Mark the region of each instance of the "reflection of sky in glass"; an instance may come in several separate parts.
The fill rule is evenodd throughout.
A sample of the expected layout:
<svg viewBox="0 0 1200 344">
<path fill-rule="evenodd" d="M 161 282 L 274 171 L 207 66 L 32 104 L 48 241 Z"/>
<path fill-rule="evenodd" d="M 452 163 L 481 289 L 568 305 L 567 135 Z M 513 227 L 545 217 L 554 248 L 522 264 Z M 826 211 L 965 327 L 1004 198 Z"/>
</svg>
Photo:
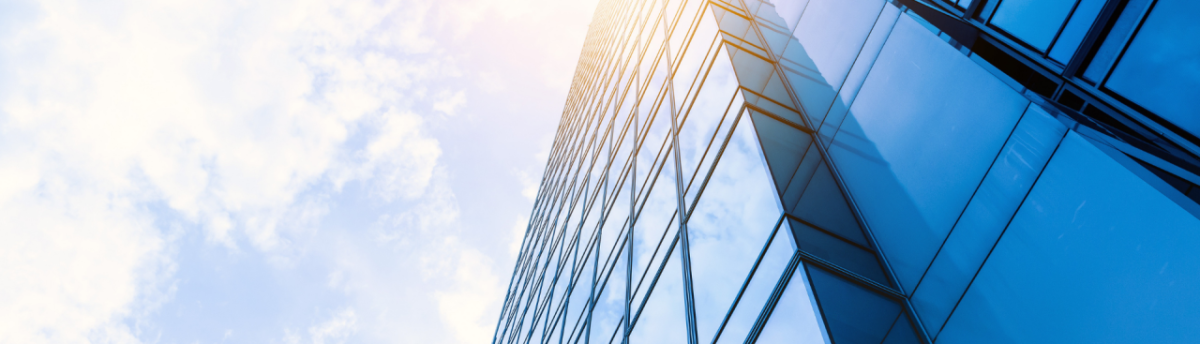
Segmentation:
<svg viewBox="0 0 1200 344">
<path fill-rule="evenodd" d="M 1066 64 L 1075 52 L 1105 3 L 1105 0 L 1081 0 L 1075 11 L 1071 16 L 1068 22 L 1050 52 L 1049 56 L 1061 63 Z"/>
<path fill-rule="evenodd" d="M 1040 51 L 1045 51 L 1050 45 L 1055 36 L 1075 4 L 1075 0 L 1006 0 L 1000 3 L 989 23 L 998 27 Z"/>
<path fill-rule="evenodd" d="M 1196 99 L 1200 85 L 1200 42 L 1195 36 L 1200 30 L 1200 21 L 1195 20 L 1195 14 L 1200 12 L 1200 2 L 1187 0 L 1159 0 L 1113 71 L 1105 86 L 1124 97 L 1196 135 L 1200 135 L 1200 105 Z"/>
<path fill-rule="evenodd" d="M 716 167 L 712 178 L 706 186 L 688 223 L 691 248 L 698 331 L 699 338 L 711 338 L 762 248 L 780 215 L 776 193 L 765 168 L 752 122 L 744 117 L 738 124 Z"/>
</svg>

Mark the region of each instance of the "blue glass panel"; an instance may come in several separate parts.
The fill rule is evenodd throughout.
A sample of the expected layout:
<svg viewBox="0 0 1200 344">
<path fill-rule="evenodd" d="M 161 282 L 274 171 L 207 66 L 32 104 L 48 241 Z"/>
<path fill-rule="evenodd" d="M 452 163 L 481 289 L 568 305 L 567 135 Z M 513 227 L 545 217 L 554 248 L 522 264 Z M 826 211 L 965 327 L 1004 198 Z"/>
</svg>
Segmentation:
<svg viewBox="0 0 1200 344">
<path fill-rule="evenodd" d="M 1049 53 L 1050 57 L 1061 63 L 1066 64 L 1074 54 L 1105 3 L 1105 0 L 1081 0 Z"/>
<path fill-rule="evenodd" d="M 1114 158 L 1130 160 L 1121 156 L 1108 154 L 1073 131 L 1067 135 L 939 337 L 938 343 L 1078 342 L 1083 343 L 1200 343 L 1200 299 L 1195 291 L 1200 287 L 1200 257 L 1193 252 L 1200 246 L 1200 226 L 1195 203 L 1175 203 L 1164 191 L 1176 192 L 1168 186 L 1158 189 L 1138 174 L 1153 177 L 1133 162 L 1119 163 Z"/>
<path fill-rule="evenodd" d="M 1105 84 L 1108 88 L 1193 134 L 1200 135 L 1200 105 L 1195 98 L 1200 87 L 1200 42 L 1195 36 L 1200 30 L 1200 21 L 1196 21 L 1195 14 L 1200 12 L 1200 2 L 1189 0 L 1159 0 L 1156 4 Z"/>
<path fill-rule="evenodd" d="M 771 174 L 775 182 L 775 187 L 781 190 L 786 190 L 790 181 L 801 161 L 805 156 L 805 152 L 812 141 L 811 136 L 804 132 L 781 122 L 759 112 L 751 111 L 751 118 L 761 144 L 764 155 Z"/>
<path fill-rule="evenodd" d="M 793 33 L 795 38 L 788 45 L 779 63 L 784 65 L 788 80 L 801 101 L 801 106 L 814 123 L 820 123 L 828 111 L 836 95 L 880 14 L 885 2 L 881 0 L 811 0 Z"/>
<path fill-rule="evenodd" d="M 817 307 L 809 287 L 805 272 L 803 267 L 798 267 L 788 282 L 784 291 L 758 337 L 756 343 L 828 343 L 828 336 L 821 321 L 818 316 Z"/>
<path fill-rule="evenodd" d="M 914 330 L 914 327 L 907 314 L 902 314 L 893 326 L 888 335 L 881 344 L 921 344 L 922 342 Z"/>
<path fill-rule="evenodd" d="M 874 253 L 862 247 L 857 246 L 847 241 L 796 221 L 792 220 L 791 225 L 800 249 L 817 256 L 830 262 L 883 284 L 889 284 Z"/>
<path fill-rule="evenodd" d="M 753 325 L 774 288 L 779 280 L 795 250 L 791 239 L 789 226 L 786 222 L 781 225 L 759 264 L 745 291 L 716 342 L 720 344 L 742 343 Z M 729 312 L 721 312 L 723 316 Z M 701 340 L 709 339 L 702 336 Z"/>
<path fill-rule="evenodd" d="M 1040 51 L 1046 51 L 1066 19 L 1077 0 L 1003 0 L 998 6 L 989 23 L 1005 31 Z"/>
<path fill-rule="evenodd" d="M 686 343 L 687 330 L 685 322 L 685 313 L 682 277 L 680 266 L 680 250 L 677 246 L 667 261 L 662 274 L 651 293 L 645 306 L 633 327 L 630 337 L 631 343 Z M 633 312 L 636 314 L 639 305 L 635 303 Z"/>
<path fill-rule="evenodd" d="M 791 213 L 821 228 L 836 234 L 844 239 L 854 242 L 863 247 L 870 247 L 837 183 L 824 163 L 819 163 L 801 198 Z"/>
<path fill-rule="evenodd" d="M 830 336 L 835 344 L 877 344 L 882 341 L 902 309 L 896 302 L 834 275 L 820 268 L 804 264 L 811 281 L 812 288 L 823 315 Z"/>
<path fill-rule="evenodd" d="M 911 290 L 932 259 L 934 254 L 976 188 L 1028 103 L 1022 96 L 908 16 L 903 14 L 898 20 L 831 146 L 830 155 L 854 200 L 905 290 Z"/>
<path fill-rule="evenodd" d="M 1085 71 L 1083 77 L 1094 82 L 1100 82 L 1106 75 L 1120 52 L 1125 46 L 1134 29 L 1152 0 L 1129 0 L 1092 59 Z"/>
<path fill-rule="evenodd" d="M 804 153 L 800 164 L 797 168 L 791 179 L 787 184 L 787 188 L 782 193 L 781 200 L 785 209 L 795 209 L 800 199 L 804 194 L 811 179 L 819 166 L 823 166 L 823 160 L 820 155 L 818 148 L 814 145 L 810 144 Z"/>
<path fill-rule="evenodd" d="M 1065 126 L 1035 105 L 1029 108 L 956 225 L 913 296 L 913 305 L 919 313 L 928 332 L 935 335 L 940 329 L 1002 232 L 1062 138 L 1066 130 Z"/>
<path fill-rule="evenodd" d="M 711 338 L 736 294 L 780 216 L 777 195 L 764 165 L 753 124 L 747 120 L 739 121 L 733 137 L 716 166 L 713 177 L 706 186 L 688 222 L 695 296 L 698 334 L 700 338 Z"/>
<path fill-rule="evenodd" d="M 883 0 L 811 0 L 793 33 L 796 40 L 793 44 L 799 43 L 804 47 L 819 73 L 834 89 L 839 88 L 876 21 L 885 3 Z"/>
</svg>

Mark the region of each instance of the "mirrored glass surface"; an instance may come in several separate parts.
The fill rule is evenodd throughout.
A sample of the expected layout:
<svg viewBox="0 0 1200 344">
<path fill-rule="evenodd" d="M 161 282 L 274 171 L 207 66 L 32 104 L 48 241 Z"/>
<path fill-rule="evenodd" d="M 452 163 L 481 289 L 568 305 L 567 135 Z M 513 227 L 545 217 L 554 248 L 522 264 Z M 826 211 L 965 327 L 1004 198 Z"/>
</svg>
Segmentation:
<svg viewBox="0 0 1200 344">
<path fill-rule="evenodd" d="M 751 121 L 740 121 L 729 144 L 719 158 L 713 176 L 706 185 L 688 222 L 696 307 L 698 334 L 700 338 L 712 338 L 723 317 L 780 216 L 777 196 L 764 165 L 755 129 Z"/>
<path fill-rule="evenodd" d="M 1095 21 L 1106 1 L 1104 0 L 1080 0 L 1076 8 L 1067 23 L 1063 28 L 1059 37 L 1051 49 L 1049 56 L 1055 60 L 1063 64 L 1068 63 L 1071 58 Z"/>
<path fill-rule="evenodd" d="M 901 15 L 833 141 L 829 153 L 845 185 L 901 283 L 902 290 L 911 291 L 976 188 L 1025 109 L 1027 100 L 907 15 Z"/>
<path fill-rule="evenodd" d="M 1039 107 L 1031 105 L 980 186 L 939 252 L 913 296 L 913 305 L 919 313 L 928 332 L 934 335 L 938 332 L 983 262 L 1026 195 L 1065 133 L 1066 127 Z"/>
<path fill-rule="evenodd" d="M 1105 85 L 1109 89 L 1195 135 L 1200 135 L 1200 105 L 1195 98 L 1200 87 L 1200 43 L 1195 34 L 1200 31 L 1200 21 L 1195 20 L 1195 14 L 1200 12 L 1200 2 L 1185 0 L 1159 0 L 1120 59 Z"/>
<path fill-rule="evenodd" d="M 879 343 L 885 338 L 892 325 L 903 310 L 898 303 L 873 292 L 861 286 L 846 280 L 818 267 L 805 263 L 805 267 L 810 279 L 813 292 L 822 313 L 829 335 L 835 344 Z"/>
<path fill-rule="evenodd" d="M 1200 286 L 1200 258 L 1192 252 L 1200 245 L 1200 224 L 1195 209 L 1186 209 L 1163 194 L 1164 190 L 1153 186 L 1139 175 L 1151 176 L 1147 170 L 1135 173 L 1136 162 L 1118 163 L 1113 157 L 1129 160 L 1106 152 L 1073 131 L 1067 135 L 938 338 L 939 343 L 1080 342 L 1085 343 L 1183 343 L 1200 341 L 1200 301 L 1195 292 Z"/>
<path fill-rule="evenodd" d="M 1084 78 L 1093 82 L 1101 82 L 1108 73 L 1117 57 L 1132 35 L 1136 26 L 1140 21 L 1152 0 L 1128 0 L 1106 36 L 1083 74 Z"/>
<path fill-rule="evenodd" d="M 1003 0 L 999 4 L 989 23 L 1001 29 L 1040 51 L 1044 51 L 1048 49 L 1074 7 L 1077 0 Z"/>
<path fill-rule="evenodd" d="M 737 304 L 732 313 L 725 312 L 729 319 L 721 330 L 720 336 L 714 339 L 713 343 L 742 343 L 750 330 L 785 269 L 795 250 L 791 239 L 789 226 L 786 222 L 781 225 L 764 253 L 760 262 Z"/>
<path fill-rule="evenodd" d="M 644 306 L 637 318 L 630 336 L 630 343 L 687 343 L 687 334 L 682 278 L 679 255 L 681 251 L 677 245 L 667 261 Z M 635 304 L 633 309 L 636 315 L 639 305 Z"/>
<path fill-rule="evenodd" d="M 793 273 L 787 284 L 758 337 L 756 343 L 829 343 L 828 336 L 825 332 L 808 284 L 808 280 L 803 267 L 798 267 Z"/>
</svg>

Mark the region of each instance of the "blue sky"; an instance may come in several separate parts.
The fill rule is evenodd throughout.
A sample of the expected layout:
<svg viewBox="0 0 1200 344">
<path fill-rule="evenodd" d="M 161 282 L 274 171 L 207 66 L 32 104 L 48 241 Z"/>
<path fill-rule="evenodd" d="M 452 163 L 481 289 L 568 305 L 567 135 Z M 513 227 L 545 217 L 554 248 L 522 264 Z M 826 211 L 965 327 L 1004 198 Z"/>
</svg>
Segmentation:
<svg viewBox="0 0 1200 344">
<path fill-rule="evenodd" d="M 0 177 L 0 320 L 0 342 L 189 343 L 472 343 L 488 342 L 595 1 L 502 0 L 252 1 L 0 1 Z"/>
</svg>

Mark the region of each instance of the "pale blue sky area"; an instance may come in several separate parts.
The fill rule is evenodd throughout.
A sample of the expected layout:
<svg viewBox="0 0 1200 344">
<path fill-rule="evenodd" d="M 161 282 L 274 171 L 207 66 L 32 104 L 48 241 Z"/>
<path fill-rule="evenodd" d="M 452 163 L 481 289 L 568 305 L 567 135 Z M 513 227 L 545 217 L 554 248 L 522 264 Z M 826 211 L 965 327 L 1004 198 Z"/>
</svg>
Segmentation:
<svg viewBox="0 0 1200 344">
<path fill-rule="evenodd" d="M 489 341 L 536 189 L 596 2 L 535 0 L 222 1 L 0 1 L 0 247 L 0 343 L 477 343 Z"/>
</svg>

